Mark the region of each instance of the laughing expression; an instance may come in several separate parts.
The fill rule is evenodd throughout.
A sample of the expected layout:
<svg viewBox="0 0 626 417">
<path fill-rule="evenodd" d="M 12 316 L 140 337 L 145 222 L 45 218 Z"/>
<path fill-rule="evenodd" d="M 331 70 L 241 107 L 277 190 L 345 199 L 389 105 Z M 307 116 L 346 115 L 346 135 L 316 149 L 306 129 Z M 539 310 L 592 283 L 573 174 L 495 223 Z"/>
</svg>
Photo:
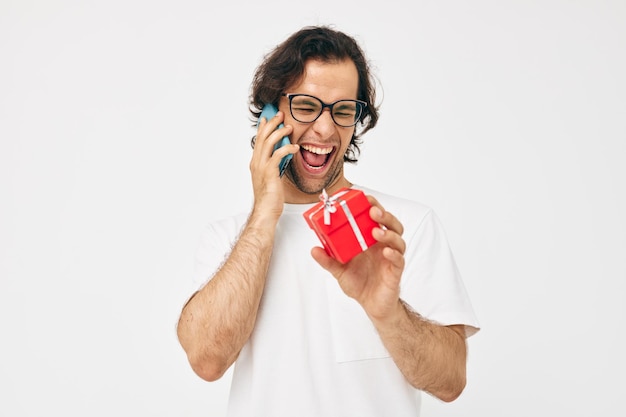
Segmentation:
<svg viewBox="0 0 626 417">
<path fill-rule="evenodd" d="M 283 96 L 279 103 L 279 108 L 285 115 L 285 125 L 291 125 L 294 130 L 290 137 L 291 142 L 300 144 L 300 151 L 294 155 L 283 177 L 285 188 L 285 201 L 291 203 L 299 203 L 316 202 L 323 189 L 331 194 L 342 187 L 350 185 L 343 173 L 343 157 L 350 143 L 355 127 L 340 127 L 333 122 L 329 109 L 325 109 L 316 121 L 309 123 L 301 123 L 293 119 L 289 110 L 289 100 Z M 354 63 L 350 60 L 334 62 L 324 62 L 316 60 L 311 60 L 306 63 L 303 78 L 297 83 L 285 90 L 290 93 L 307 94 L 317 97 L 327 104 L 342 99 L 357 99 L 358 75 Z"/>
</svg>

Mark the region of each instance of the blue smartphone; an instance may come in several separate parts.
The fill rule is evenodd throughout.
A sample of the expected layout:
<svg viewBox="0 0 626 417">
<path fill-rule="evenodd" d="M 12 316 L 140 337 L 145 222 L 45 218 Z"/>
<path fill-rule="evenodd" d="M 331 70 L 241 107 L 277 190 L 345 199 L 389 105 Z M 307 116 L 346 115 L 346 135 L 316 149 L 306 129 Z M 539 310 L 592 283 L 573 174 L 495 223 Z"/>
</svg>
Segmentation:
<svg viewBox="0 0 626 417">
<path fill-rule="evenodd" d="M 278 110 L 273 104 L 266 104 L 263 108 L 258 120 L 257 127 L 258 128 L 261 118 L 264 118 L 268 121 L 276 115 Z M 289 154 L 282 158 L 279 164 L 279 174 L 281 178 L 288 164 L 294 155 Z M 290 143 L 288 136 L 284 136 L 274 147 L 274 151 L 279 148 Z M 282 122 L 277 128 L 281 128 L 285 125 Z"/>
</svg>

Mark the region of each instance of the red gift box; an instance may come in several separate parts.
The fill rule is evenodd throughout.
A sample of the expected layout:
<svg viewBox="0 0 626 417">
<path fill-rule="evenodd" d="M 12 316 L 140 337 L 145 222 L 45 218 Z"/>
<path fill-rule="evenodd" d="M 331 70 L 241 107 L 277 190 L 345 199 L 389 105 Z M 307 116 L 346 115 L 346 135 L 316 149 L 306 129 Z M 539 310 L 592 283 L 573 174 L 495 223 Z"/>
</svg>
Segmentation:
<svg viewBox="0 0 626 417">
<path fill-rule="evenodd" d="M 380 226 L 370 218 L 369 211 L 371 205 L 362 191 L 344 187 L 331 196 L 327 195 L 325 191 L 320 197 L 321 201 L 303 214 L 308 224 L 316 233 L 328 255 L 343 263 L 347 262 L 359 253 L 365 250 L 376 242 L 372 235 L 372 228 Z"/>
</svg>

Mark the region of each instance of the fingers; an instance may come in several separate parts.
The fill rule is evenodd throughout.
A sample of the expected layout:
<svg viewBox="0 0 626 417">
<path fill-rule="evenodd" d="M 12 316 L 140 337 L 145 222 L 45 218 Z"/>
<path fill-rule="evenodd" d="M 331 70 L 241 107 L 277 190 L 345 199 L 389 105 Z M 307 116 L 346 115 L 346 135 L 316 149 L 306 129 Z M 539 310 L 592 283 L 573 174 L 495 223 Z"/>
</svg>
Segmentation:
<svg viewBox="0 0 626 417">
<path fill-rule="evenodd" d="M 396 263 L 401 257 L 402 259 L 406 248 L 406 244 L 400 235 L 391 230 L 380 228 L 373 228 L 372 233 L 373 237 L 380 243 L 386 246 L 382 253 L 390 262 Z"/>
<path fill-rule="evenodd" d="M 316 261 L 325 269 L 335 276 L 339 275 L 343 266 L 340 262 L 329 256 L 323 248 L 319 247 L 315 247 L 311 249 L 311 254 L 315 261 Z"/>
<path fill-rule="evenodd" d="M 379 242 L 388 247 L 383 251 L 383 255 L 389 260 L 394 263 L 398 262 L 403 255 L 406 249 L 406 244 L 402 237 L 403 231 L 403 227 L 400 221 L 390 213 L 384 210 L 383 208 L 374 197 L 368 196 L 368 199 L 372 205 L 370 212 L 371 218 L 383 227 L 373 229 L 372 233 L 374 238 Z"/>
<path fill-rule="evenodd" d="M 403 226 L 401 222 L 394 216 L 390 213 L 385 210 L 375 198 L 371 196 L 367 196 L 368 200 L 372 204 L 372 208 L 370 210 L 370 217 L 375 221 L 383 225 L 386 229 L 391 230 L 401 236 L 403 233 Z"/>
<path fill-rule="evenodd" d="M 274 151 L 274 147 L 286 136 L 290 135 L 293 130 L 292 126 L 277 127 L 282 123 L 285 114 L 279 111 L 276 116 L 267 121 L 264 117 L 260 120 L 255 140 L 255 144 L 250 164 L 250 168 L 254 177 L 262 177 L 269 176 L 269 178 L 277 177 L 279 163 L 282 158 L 289 154 L 294 154 L 299 150 L 299 146 L 295 144 L 290 144 L 282 146 Z"/>
<path fill-rule="evenodd" d="M 279 174 L 279 163 L 281 159 L 288 154 L 297 152 L 299 146 L 291 144 L 281 147 L 274 152 L 274 147 L 284 136 L 288 136 L 293 130 L 292 126 L 288 126 L 277 129 L 283 120 L 284 114 L 280 111 L 277 115 L 269 120 L 262 118 L 259 122 L 252 155 L 249 166 L 256 189 L 267 181 L 277 186 L 276 182 L 280 179 Z"/>
<path fill-rule="evenodd" d="M 393 265 L 402 271 L 404 268 L 404 257 L 403 253 L 390 247 L 383 248 L 383 256 Z"/>
<path fill-rule="evenodd" d="M 255 143 L 255 149 L 263 157 L 270 158 L 277 143 L 282 140 L 282 138 L 291 134 L 294 129 L 290 125 L 279 127 L 279 125 L 283 122 L 284 116 L 283 112 L 278 112 L 276 116 L 269 120 L 262 118 L 260 121 Z M 289 146 L 285 146 L 286 149 L 279 148 L 275 154 L 278 160 L 279 159 L 295 151 Z"/>
</svg>

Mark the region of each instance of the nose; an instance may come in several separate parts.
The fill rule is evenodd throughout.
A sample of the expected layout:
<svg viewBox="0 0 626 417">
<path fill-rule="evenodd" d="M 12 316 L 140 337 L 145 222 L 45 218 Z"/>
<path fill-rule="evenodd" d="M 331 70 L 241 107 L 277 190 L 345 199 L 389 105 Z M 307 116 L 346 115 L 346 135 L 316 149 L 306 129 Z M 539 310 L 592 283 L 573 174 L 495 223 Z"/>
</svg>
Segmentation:
<svg viewBox="0 0 626 417">
<path fill-rule="evenodd" d="M 331 109 L 325 108 L 322 113 L 318 118 L 313 124 L 313 129 L 320 137 L 324 139 L 332 136 L 335 132 L 336 126 L 332 118 L 330 110 Z"/>
</svg>

